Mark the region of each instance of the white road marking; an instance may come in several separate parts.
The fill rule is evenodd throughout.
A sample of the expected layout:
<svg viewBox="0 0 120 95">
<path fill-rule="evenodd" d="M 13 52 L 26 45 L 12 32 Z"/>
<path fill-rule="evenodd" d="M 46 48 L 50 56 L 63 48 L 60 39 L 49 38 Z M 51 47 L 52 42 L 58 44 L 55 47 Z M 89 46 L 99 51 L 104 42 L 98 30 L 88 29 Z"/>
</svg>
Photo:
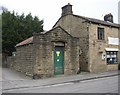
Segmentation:
<svg viewBox="0 0 120 95">
<path fill-rule="evenodd" d="M 60 84 L 56 84 L 43 86 L 34 86 L 36 87 L 32 86 L 34 87 L 28 87 L 30 88 L 29 89 L 37 88 L 41 88 L 39 89 L 44 88 L 55 87 L 59 86 L 68 85 L 75 84 L 73 83 L 62 83 Z M 21 90 L 25 89 L 23 90 L 28 89 L 28 88 L 27 88 L 22 87 L 24 88 L 11 89 L 5 90 L 1 90 L 4 92 L 8 91 L 9 92 L 10 91 Z"/>
<path fill-rule="evenodd" d="M 43 87 L 54 87 L 59 86 L 68 85 L 75 84 L 73 83 L 60 83 L 62 84 L 58 84 L 45 86 Z"/>
</svg>

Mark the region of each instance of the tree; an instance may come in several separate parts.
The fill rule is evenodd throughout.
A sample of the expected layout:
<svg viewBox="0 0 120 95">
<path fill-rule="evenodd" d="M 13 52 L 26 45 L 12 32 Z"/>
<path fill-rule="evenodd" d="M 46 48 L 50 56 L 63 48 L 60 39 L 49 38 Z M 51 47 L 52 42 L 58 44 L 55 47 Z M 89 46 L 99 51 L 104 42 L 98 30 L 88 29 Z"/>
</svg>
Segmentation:
<svg viewBox="0 0 120 95">
<path fill-rule="evenodd" d="M 3 9 L 2 16 L 2 51 L 3 53 L 7 53 L 8 55 L 12 55 L 12 52 L 15 51 L 15 47 L 14 46 L 18 43 L 32 36 L 33 32 L 42 32 L 43 30 L 43 20 L 39 20 L 39 18 L 35 16 L 36 17 L 32 17 L 31 13 L 29 13 L 29 14 L 25 16 L 24 14 L 20 15 L 19 15 L 13 11 L 12 13 L 9 11 L 5 10 L 5 12 Z"/>
</svg>

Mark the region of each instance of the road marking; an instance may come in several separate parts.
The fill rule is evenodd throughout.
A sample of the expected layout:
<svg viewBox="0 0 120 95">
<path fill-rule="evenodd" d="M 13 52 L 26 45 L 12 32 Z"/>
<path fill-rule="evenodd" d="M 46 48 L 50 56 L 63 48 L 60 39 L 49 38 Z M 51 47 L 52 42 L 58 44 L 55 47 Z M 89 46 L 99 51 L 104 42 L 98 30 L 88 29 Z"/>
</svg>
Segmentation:
<svg viewBox="0 0 120 95">
<path fill-rule="evenodd" d="M 55 87 L 59 86 L 68 85 L 75 84 L 73 83 L 63 83 L 59 84 L 55 84 L 49 85 L 39 86 L 27 87 L 14 88 L 10 89 L 3 89 L 2 92 L 6 92 L 7 90 L 7 92 L 11 91 L 20 90 L 26 89 L 30 88 L 28 89 L 39 88 L 44 88 Z"/>
<path fill-rule="evenodd" d="M 19 87 L 15 88 L 17 87 L 14 88 L 2 89 L 3 92 L 10 91 L 20 90 L 25 89 L 26 89 L 30 88 L 28 89 L 33 88 L 31 89 L 36 88 L 41 88 L 54 87 L 58 86 L 69 85 L 74 84 L 80 82 L 84 82 L 97 79 L 101 79 L 107 77 L 111 77 L 119 75 L 120 74 L 115 74 L 117 75 L 104 76 L 103 78 L 103 76 L 91 78 L 80 80 L 69 81 L 67 82 L 55 84 L 42 85 L 32 86 L 23 87 Z"/>
<path fill-rule="evenodd" d="M 54 87 L 59 86 L 68 85 L 75 84 L 73 83 L 62 83 L 60 84 L 56 84 L 44 86 L 45 87 Z"/>
</svg>

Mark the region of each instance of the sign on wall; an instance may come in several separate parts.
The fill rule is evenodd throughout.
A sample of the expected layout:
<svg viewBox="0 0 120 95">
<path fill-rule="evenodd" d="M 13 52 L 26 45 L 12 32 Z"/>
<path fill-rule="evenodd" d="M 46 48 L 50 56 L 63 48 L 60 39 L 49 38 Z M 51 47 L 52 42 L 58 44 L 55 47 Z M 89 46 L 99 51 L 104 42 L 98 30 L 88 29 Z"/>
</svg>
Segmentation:
<svg viewBox="0 0 120 95">
<path fill-rule="evenodd" d="M 102 53 L 102 60 L 105 60 L 106 58 L 106 53 Z"/>
<path fill-rule="evenodd" d="M 119 45 L 119 38 L 108 37 L 108 44 L 115 45 Z"/>
</svg>

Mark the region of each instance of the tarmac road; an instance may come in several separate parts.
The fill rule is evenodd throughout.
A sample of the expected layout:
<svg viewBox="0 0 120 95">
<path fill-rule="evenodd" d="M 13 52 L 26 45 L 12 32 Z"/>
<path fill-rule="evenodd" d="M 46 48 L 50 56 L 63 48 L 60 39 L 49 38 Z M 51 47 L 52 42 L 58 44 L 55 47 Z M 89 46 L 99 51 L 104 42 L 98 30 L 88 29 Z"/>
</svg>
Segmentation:
<svg viewBox="0 0 120 95">
<path fill-rule="evenodd" d="M 71 83 L 67 83 L 52 85 L 45 86 L 35 87 L 27 88 L 13 89 L 5 91 L 4 93 L 118 93 L 118 76 L 111 76 L 113 77 L 108 77 L 97 79 L 90 80 L 86 80 L 81 82 L 75 83 L 69 82 Z"/>
<path fill-rule="evenodd" d="M 74 81 L 62 82 L 62 81 L 71 79 L 75 80 L 75 78 L 79 77 L 81 78 L 84 76 L 80 75 L 76 76 L 64 77 L 53 78 L 41 80 L 32 80 L 28 78 L 25 77 L 27 76 L 24 76 L 8 69 L 9 70 L 5 69 L 3 70 L 5 75 L 4 77 L 3 75 L 3 87 L 8 87 L 10 86 L 10 89 L 5 89 L 3 88 L 3 93 L 118 93 L 118 75 L 106 77 L 99 78 L 87 80 L 79 81 Z M 27 84 L 27 87 L 20 87 L 21 84 L 22 86 L 23 84 Z M 11 76 L 10 77 L 9 80 L 7 76 L 7 75 Z M 56 84 L 55 81 L 56 81 L 60 82 Z M 15 87 L 15 86 L 19 85 L 18 87 Z M 84 77 L 87 76 L 89 75 L 85 75 Z M 7 71 L 10 72 L 8 73 L 7 74 Z M 10 75 L 9 73 L 13 73 Z M 14 88 L 12 88 L 12 84 L 13 86 Z"/>
</svg>

